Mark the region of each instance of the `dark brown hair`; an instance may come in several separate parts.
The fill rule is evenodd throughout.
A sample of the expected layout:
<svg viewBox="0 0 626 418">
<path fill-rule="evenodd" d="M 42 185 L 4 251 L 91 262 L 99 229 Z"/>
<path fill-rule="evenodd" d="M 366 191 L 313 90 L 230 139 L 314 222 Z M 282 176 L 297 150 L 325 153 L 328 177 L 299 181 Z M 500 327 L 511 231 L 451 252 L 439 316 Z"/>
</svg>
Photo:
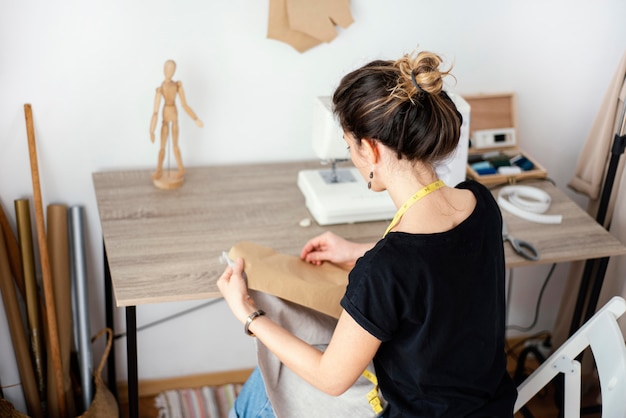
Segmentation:
<svg viewBox="0 0 626 418">
<path fill-rule="evenodd" d="M 421 52 L 416 55 L 405 55 L 397 61 L 376 60 L 344 76 L 333 97 L 334 110 L 344 131 L 351 133 L 359 141 L 366 138 L 378 140 L 396 152 L 398 157 L 434 164 L 444 159 L 455 150 L 458 143 L 462 118 L 451 99 L 443 89 L 443 77 L 451 73 L 439 70 L 442 60 L 438 55 L 428 52 Z"/>
</svg>

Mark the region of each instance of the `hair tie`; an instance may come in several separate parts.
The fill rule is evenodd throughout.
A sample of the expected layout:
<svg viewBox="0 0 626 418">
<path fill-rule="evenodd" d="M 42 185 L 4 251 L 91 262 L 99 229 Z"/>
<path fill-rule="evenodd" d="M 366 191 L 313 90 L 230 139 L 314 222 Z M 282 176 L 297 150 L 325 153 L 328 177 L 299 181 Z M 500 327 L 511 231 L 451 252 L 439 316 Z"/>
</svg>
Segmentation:
<svg viewBox="0 0 626 418">
<path fill-rule="evenodd" d="M 415 74 L 412 70 L 411 73 L 411 79 L 413 84 L 416 88 L 418 91 L 423 93 L 424 91 L 421 87 L 416 80 Z"/>
</svg>

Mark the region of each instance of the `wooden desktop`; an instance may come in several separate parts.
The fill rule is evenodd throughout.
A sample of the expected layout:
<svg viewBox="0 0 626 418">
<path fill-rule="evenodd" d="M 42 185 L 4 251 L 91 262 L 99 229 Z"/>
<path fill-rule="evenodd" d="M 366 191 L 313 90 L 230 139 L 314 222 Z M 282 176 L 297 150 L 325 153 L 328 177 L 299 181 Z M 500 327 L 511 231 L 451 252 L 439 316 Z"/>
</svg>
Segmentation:
<svg viewBox="0 0 626 418">
<path fill-rule="evenodd" d="M 144 304 L 220 297 L 215 282 L 225 267 L 219 260 L 220 253 L 240 241 L 252 241 L 284 253 L 297 255 L 308 239 L 328 229 L 352 241 L 371 242 L 379 240 L 389 221 L 320 226 L 313 222 L 307 227 L 300 226 L 300 221 L 311 217 L 296 183 L 297 172 L 302 169 L 323 168 L 317 161 L 269 163 L 187 168 L 183 187 L 173 190 L 163 190 L 153 187 L 150 170 L 111 171 L 94 173 L 93 178 L 100 217 L 105 251 L 105 274 L 107 282 L 107 326 L 113 326 L 112 304 L 126 309 L 128 369 L 129 411 L 131 417 L 138 417 L 136 339 L 136 306 Z M 536 264 L 563 262 L 607 257 L 626 253 L 626 248 L 566 195 L 549 182 L 539 180 L 524 184 L 540 188 L 550 194 L 552 201 L 549 213 L 564 215 L 562 224 L 548 225 L 529 222 L 503 211 L 510 234 L 532 243 L 540 253 L 540 261 L 529 261 L 514 253 L 509 244 L 505 246 L 506 264 L 508 268 Z M 114 367 L 109 367 L 109 384 L 115 384 Z"/>
</svg>

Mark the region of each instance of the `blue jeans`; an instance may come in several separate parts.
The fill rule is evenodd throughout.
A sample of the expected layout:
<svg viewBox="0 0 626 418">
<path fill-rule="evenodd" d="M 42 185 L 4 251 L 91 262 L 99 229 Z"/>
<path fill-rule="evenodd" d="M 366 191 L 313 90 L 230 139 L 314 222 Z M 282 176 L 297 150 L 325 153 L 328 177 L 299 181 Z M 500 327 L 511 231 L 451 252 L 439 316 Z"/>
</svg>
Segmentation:
<svg viewBox="0 0 626 418">
<path fill-rule="evenodd" d="M 265 386 L 259 368 L 256 367 L 242 388 L 233 406 L 229 413 L 229 418 L 276 418 L 271 405 L 267 396 Z"/>
</svg>

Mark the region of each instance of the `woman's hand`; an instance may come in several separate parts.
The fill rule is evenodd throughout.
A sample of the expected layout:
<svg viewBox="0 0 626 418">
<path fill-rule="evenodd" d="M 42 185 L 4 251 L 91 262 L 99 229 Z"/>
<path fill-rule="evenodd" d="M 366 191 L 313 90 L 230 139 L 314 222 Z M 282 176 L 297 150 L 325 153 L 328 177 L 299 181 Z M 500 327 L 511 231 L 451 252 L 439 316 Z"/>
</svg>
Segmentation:
<svg viewBox="0 0 626 418">
<path fill-rule="evenodd" d="M 256 310 L 254 300 L 249 296 L 247 284 L 243 275 L 244 261 L 239 257 L 234 263 L 233 267 L 228 266 L 217 281 L 217 285 L 220 291 L 227 302 L 231 310 L 235 316 L 240 322 L 244 323 L 249 315 Z"/>
<path fill-rule="evenodd" d="M 315 265 L 319 265 L 326 261 L 347 267 L 353 267 L 357 259 L 373 246 L 373 243 L 362 244 L 351 242 L 333 233 L 328 231 L 308 241 L 304 246 L 300 254 L 301 259 Z"/>
</svg>

